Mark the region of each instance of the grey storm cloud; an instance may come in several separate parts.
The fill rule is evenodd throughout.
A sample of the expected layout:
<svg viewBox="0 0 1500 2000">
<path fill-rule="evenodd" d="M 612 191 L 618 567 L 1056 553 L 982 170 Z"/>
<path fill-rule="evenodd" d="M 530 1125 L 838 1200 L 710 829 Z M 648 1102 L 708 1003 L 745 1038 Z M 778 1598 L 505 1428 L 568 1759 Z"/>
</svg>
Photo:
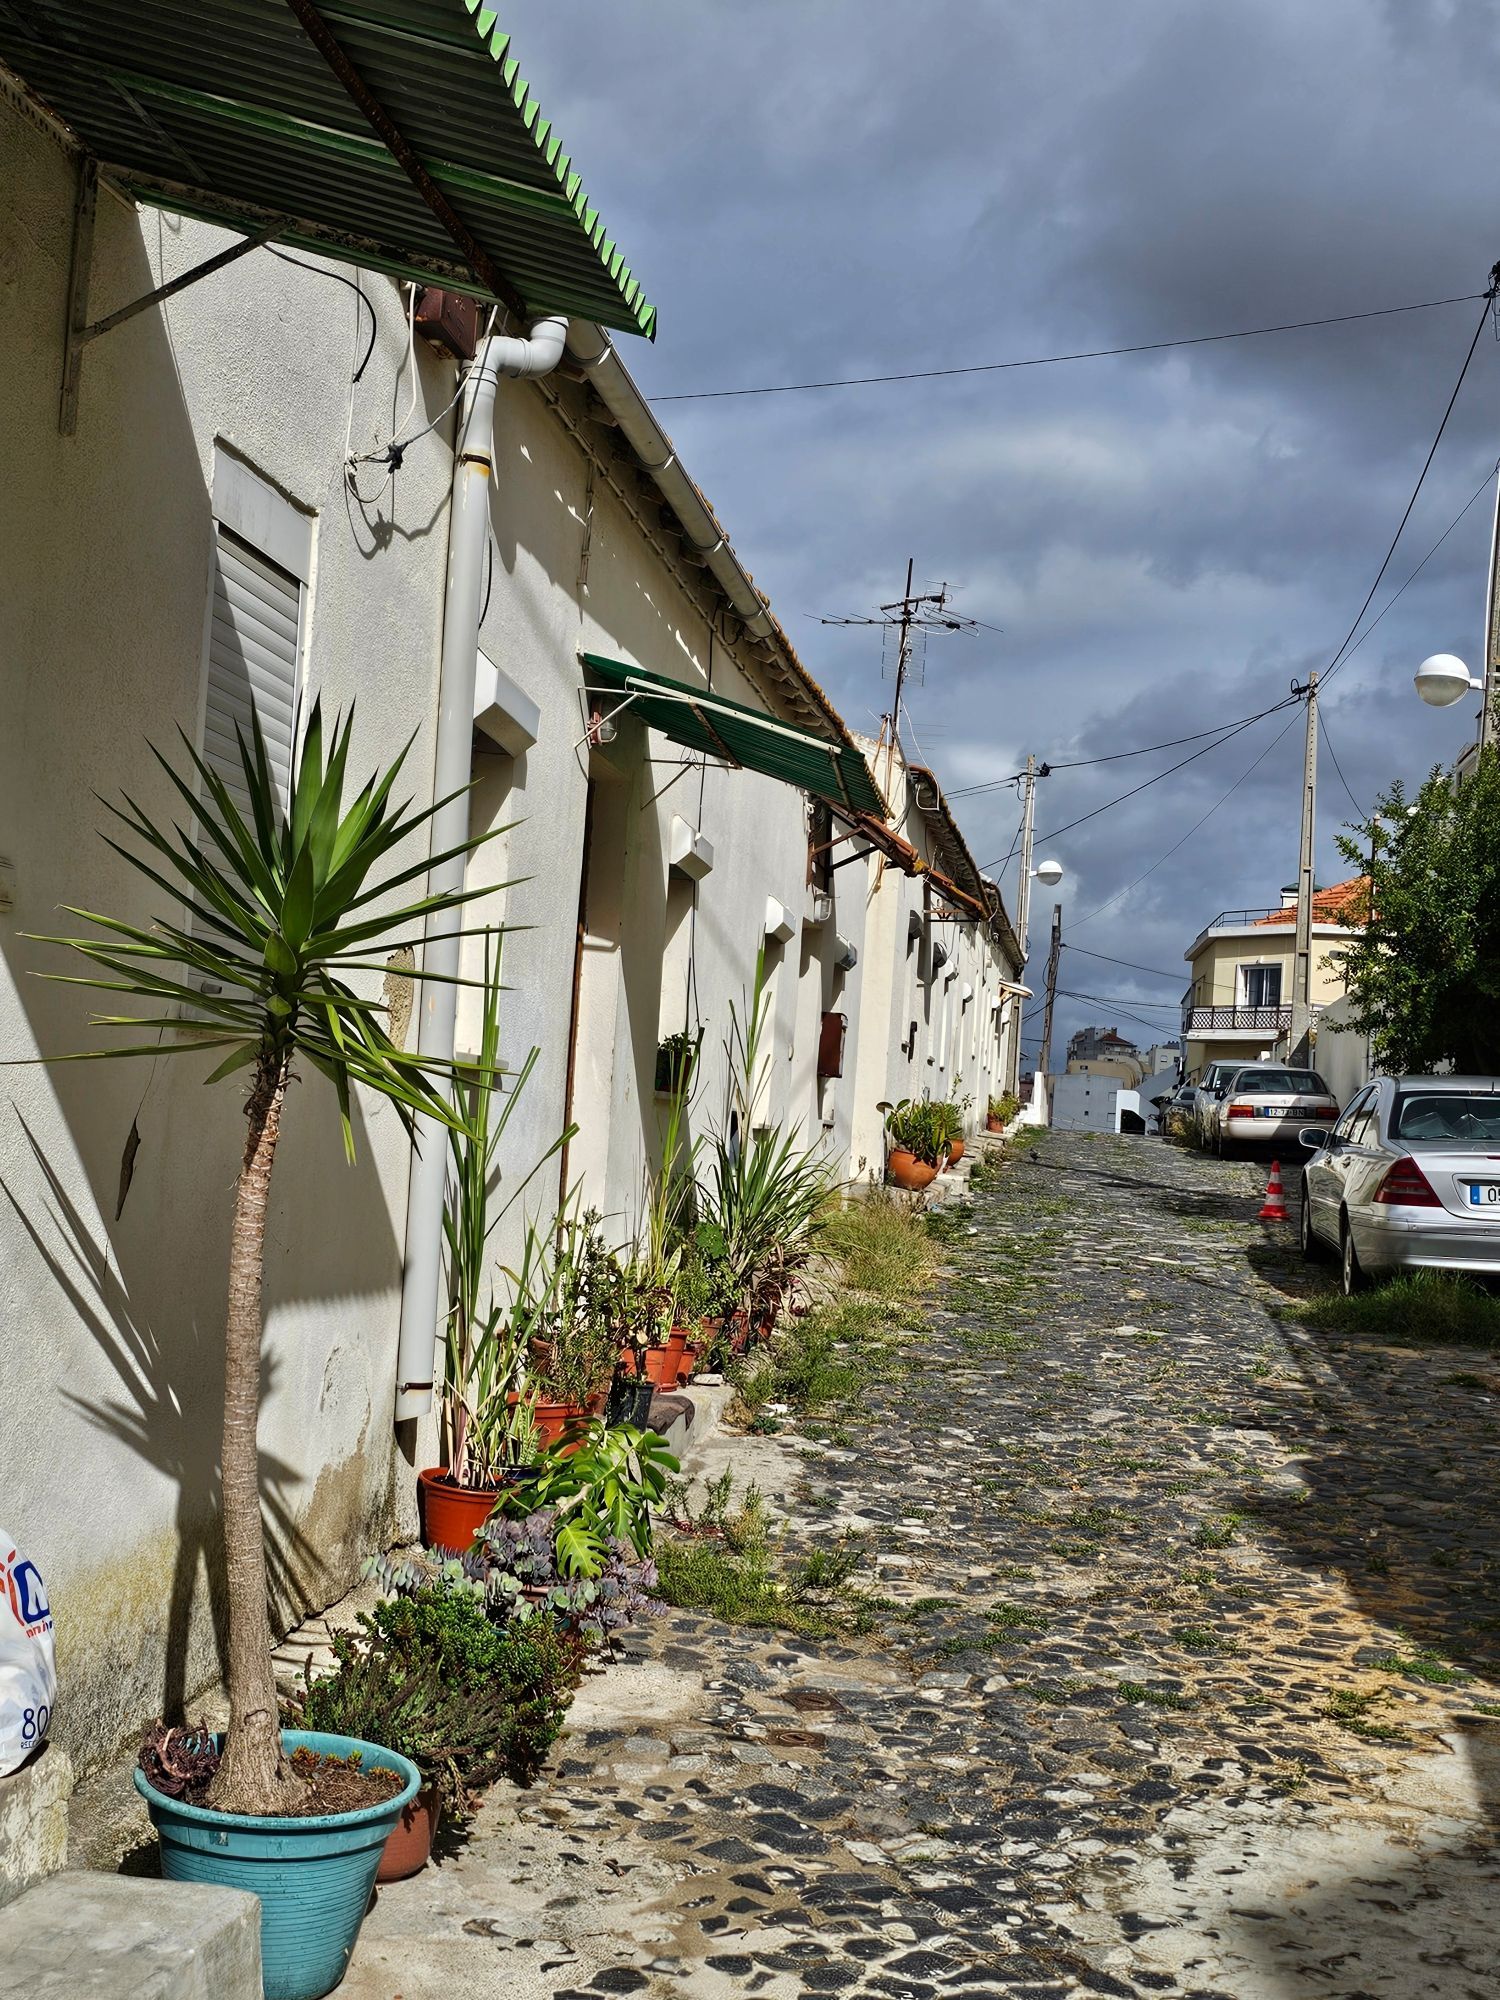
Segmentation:
<svg viewBox="0 0 1500 2000">
<path fill-rule="evenodd" d="M 1480 292 L 1500 247 L 1493 169 L 1500 135 L 1500 4 L 1481 0 L 1247 0 L 1232 8 L 1188 0 L 941 0 L 918 10 L 889 0 L 641 0 L 609 7 L 517 0 L 506 12 L 521 63 L 662 318 L 657 347 L 621 343 L 648 394 L 935 368 L 1214 332 Z M 1008 777 L 1031 751 L 1058 764 L 1187 735 L 1273 704 L 1341 643 L 1400 518 L 1481 313 L 1473 302 L 1350 325 L 1046 368 L 743 400 L 662 402 L 659 411 L 806 660 L 855 726 L 868 728 L 884 704 L 878 634 L 813 622 L 895 597 L 910 554 L 920 577 L 955 583 L 959 608 L 1004 630 L 934 638 L 909 717 L 917 746 L 952 790 Z M 1218 908 L 1270 903 L 1295 869 L 1301 718 L 1289 712 L 1261 723 L 1057 840 L 1066 939 L 1171 974 L 1162 980 L 1072 956 L 1067 981 L 1171 1029 L 1183 949 Z M 1487 328 L 1431 474 L 1370 615 L 1378 614 L 1475 493 L 1475 503 L 1327 689 L 1327 735 L 1361 811 L 1390 782 L 1450 760 L 1465 739 L 1471 711 L 1424 711 L 1409 687 L 1415 661 L 1441 647 L 1478 660 L 1491 503 L 1483 488 L 1500 456 L 1500 355 Z M 1187 754 L 1193 747 L 1053 774 L 1041 788 L 1040 831 L 1062 827 Z M 1005 786 L 956 801 L 977 859 L 998 862 L 1013 848 L 1018 804 Z M 1326 753 L 1321 764 L 1320 877 L 1345 873 L 1333 836 L 1356 809 Z M 1114 1018 L 1107 1004 L 1067 1002 L 1060 1028 Z"/>
</svg>

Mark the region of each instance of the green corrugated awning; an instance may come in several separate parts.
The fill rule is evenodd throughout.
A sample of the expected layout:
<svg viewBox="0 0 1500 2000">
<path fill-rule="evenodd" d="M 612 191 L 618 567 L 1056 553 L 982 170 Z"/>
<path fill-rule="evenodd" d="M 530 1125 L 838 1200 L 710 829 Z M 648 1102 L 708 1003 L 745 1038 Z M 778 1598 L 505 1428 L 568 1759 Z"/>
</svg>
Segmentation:
<svg viewBox="0 0 1500 2000">
<path fill-rule="evenodd" d="M 628 700 L 627 711 L 682 746 L 796 786 L 849 811 L 873 813 L 883 820 L 886 808 L 862 755 L 850 742 L 819 736 L 717 693 L 594 654 L 581 655 L 589 689 Z"/>
<path fill-rule="evenodd" d="M 582 191 L 578 177 L 522 78 L 492 7 L 468 0 L 0 0 L 0 57 L 72 130 L 106 177 L 132 198 L 249 233 L 271 223 L 270 238 L 382 271 L 494 299 L 523 315 L 573 314 L 652 337 L 656 315 Z"/>
</svg>

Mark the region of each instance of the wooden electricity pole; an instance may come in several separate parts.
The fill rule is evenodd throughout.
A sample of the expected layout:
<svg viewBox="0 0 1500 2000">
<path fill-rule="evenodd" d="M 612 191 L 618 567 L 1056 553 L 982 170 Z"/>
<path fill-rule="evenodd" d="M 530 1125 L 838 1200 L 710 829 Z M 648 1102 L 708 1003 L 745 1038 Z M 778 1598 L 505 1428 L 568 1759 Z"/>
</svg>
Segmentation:
<svg viewBox="0 0 1500 2000">
<path fill-rule="evenodd" d="M 1062 906 L 1060 902 L 1054 905 L 1046 979 L 1046 992 L 1041 1047 L 1037 1066 L 1044 1077 L 1048 1074 L 1050 1066 L 1053 1017 L 1061 948 Z"/>
</svg>

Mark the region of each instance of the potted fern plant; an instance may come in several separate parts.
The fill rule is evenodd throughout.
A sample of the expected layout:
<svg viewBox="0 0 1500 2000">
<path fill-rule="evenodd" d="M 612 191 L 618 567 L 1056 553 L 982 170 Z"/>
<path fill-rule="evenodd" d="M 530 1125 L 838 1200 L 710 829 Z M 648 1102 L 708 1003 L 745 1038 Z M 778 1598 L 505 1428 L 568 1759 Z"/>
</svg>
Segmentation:
<svg viewBox="0 0 1500 2000">
<path fill-rule="evenodd" d="M 267 1212 L 282 1121 L 294 1075 L 316 1070 L 331 1084 L 349 1160 L 355 1157 L 350 1098 L 356 1084 L 390 1101 L 409 1133 L 420 1113 L 450 1128 L 463 1120 L 451 1100 L 452 1066 L 397 1048 L 382 1023 L 383 1007 L 357 990 L 395 947 L 418 943 L 425 918 L 454 911 L 478 890 L 428 895 L 402 905 L 392 892 L 426 874 L 431 861 L 391 858 L 446 802 L 416 810 L 391 800 L 406 752 L 345 798 L 353 712 L 326 732 L 315 701 L 282 807 L 257 718 L 238 746 L 246 811 L 184 737 L 195 780 L 155 753 L 187 812 L 187 825 L 159 826 L 131 798 L 111 809 L 131 839 L 114 849 L 170 900 L 152 925 L 69 908 L 89 934 L 43 941 L 67 946 L 89 963 L 87 973 L 45 975 L 134 1000 L 138 1011 L 94 1016 L 96 1028 L 142 1032 L 130 1043 L 87 1051 L 93 1057 L 216 1058 L 208 1083 L 241 1079 L 247 1128 L 230 1221 L 221 1458 L 221 1508 L 227 1584 L 229 1728 L 174 1792 L 173 1757 L 156 1755 L 135 1777 L 160 1835 L 163 1874 L 174 1879 L 243 1883 L 249 1871 L 261 1898 L 263 1976 L 268 1997 L 301 2000 L 330 1991 L 348 1964 L 385 1838 L 418 1787 L 417 1767 L 394 1750 L 327 1733 L 282 1731 L 273 1676 L 257 1447 Z M 366 1784 L 366 1802 L 335 1810 L 320 1809 L 330 1757 Z"/>
</svg>

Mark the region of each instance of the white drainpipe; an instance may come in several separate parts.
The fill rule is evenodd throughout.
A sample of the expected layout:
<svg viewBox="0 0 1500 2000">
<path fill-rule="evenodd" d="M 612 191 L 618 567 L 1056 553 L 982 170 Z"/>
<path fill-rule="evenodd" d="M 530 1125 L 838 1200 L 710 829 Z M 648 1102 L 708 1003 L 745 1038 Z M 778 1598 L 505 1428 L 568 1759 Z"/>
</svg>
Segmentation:
<svg viewBox="0 0 1500 2000">
<path fill-rule="evenodd" d="M 482 344 L 466 379 L 453 466 L 433 797 L 450 799 L 431 821 L 430 852 L 442 855 L 468 838 L 474 696 L 489 510 L 493 417 L 498 377 L 547 375 L 562 357 L 569 322 L 563 316 L 538 320 L 527 339 L 492 335 Z M 417 1417 L 431 1410 L 437 1331 L 442 1311 L 442 1215 L 447 1173 L 447 1134 L 433 1121 L 420 1118 L 409 1187 L 397 1370 L 396 1421 Z M 460 942 L 449 934 L 465 922 L 462 913 L 438 913 L 429 918 L 422 962 L 424 972 L 446 976 L 418 981 L 418 1052 L 435 1060 L 450 1061 L 454 1052 Z M 428 895 L 463 888 L 466 868 L 460 855 L 428 871 Z"/>
</svg>

